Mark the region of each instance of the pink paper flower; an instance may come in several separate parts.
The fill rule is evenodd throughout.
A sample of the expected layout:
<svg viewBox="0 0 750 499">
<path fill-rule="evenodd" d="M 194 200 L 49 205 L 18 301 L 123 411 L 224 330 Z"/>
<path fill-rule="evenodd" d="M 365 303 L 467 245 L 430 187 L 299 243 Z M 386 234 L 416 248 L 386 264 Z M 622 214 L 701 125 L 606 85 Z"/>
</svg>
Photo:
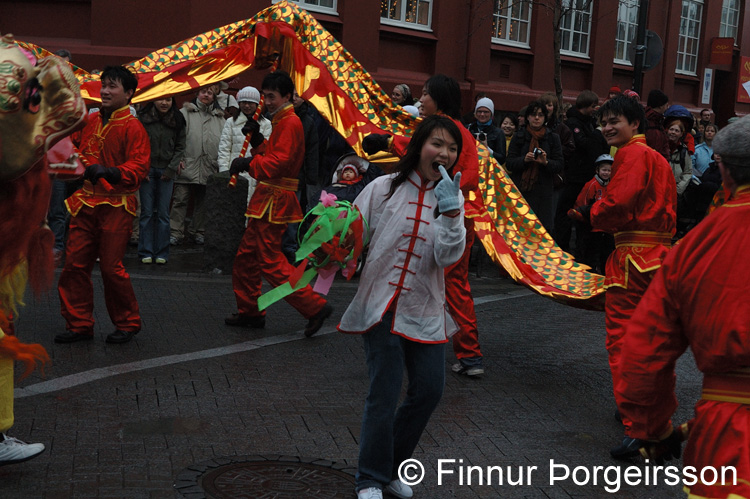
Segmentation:
<svg viewBox="0 0 750 499">
<path fill-rule="evenodd" d="M 320 196 L 320 200 L 324 207 L 331 207 L 336 206 L 337 196 L 333 194 L 330 194 L 323 190 Z"/>
</svg>

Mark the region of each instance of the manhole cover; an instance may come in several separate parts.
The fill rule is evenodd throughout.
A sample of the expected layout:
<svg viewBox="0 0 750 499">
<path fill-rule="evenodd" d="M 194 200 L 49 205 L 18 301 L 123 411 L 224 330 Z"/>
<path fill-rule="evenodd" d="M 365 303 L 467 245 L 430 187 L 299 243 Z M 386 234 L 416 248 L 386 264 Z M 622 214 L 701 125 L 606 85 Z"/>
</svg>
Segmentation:
<svg viewBox="0 0 750 499">
<path fill-rule="evenodd" d="M 317 459 L 309 459 L 285 456 L 247 456 L 243 457 L 221 458 L 191 466 L 182 472 L 178 477 L 175 487 L 186 498 L 197 498 L 204 497 L 214 499 L 255 499 L 259 498 L 278 499 L 326 498 L 327 499 L 350 498 L 354 497 L 354 469 L 345 464 Z"/>
</svg>

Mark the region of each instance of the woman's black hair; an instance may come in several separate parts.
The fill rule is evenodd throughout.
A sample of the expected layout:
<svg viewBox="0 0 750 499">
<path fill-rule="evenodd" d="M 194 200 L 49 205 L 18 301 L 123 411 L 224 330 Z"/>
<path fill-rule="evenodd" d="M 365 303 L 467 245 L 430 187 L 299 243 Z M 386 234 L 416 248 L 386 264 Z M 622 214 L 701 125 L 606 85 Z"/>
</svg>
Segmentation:
<svg viewBox="0 0 750 499">
<path fill-rule="evenodd" d="M 426 81 L 424 86 L 427 94 L 435 101 L 438 110 L 452 118 L 456 119 L 460 119 L 460 112 L 461 100 L 460 87 L 457 81 L 453 78 L 443 74 L 438 74 L 431 77 Z"/>
<path fill-rule="evenodd" d="M 517 130 L 519 126 L 518 122 L 518 118 L 516 114 L 511 112 L 508 112 L 502 116 L 498 123 L 501 125 L 506 118 L 511 120 L 514 125 Z"/>
<path fill-rule="evenodd" d="M 535 100 L 530 102 L 525 108 L 523 116 L 528 121 L 529 115 L 536 114 L 537 110 L 541 110 L 545 116 L 545 124 L 547 120 L 546 115 L 547 111 L 545 102 L 541 100 Z"/>
<path fill-rule="evenodd" d="M 144 124 L 148 124 L 158 122 L 160 121 L 170 128 L 178 129 L 186 126 L 186 122 L 182 114 L 177 107 L 176 99 L 171 96 L 172 105 L 166 113 L 162 113 L 155 107 L 155 101 L 149 101 L 143 108 L 138 111 L 137 115 L 140 121 Z"/>
<path fill-rule="evenodd" d="M 397 188 L 406 181 L 413 170 L 417 169 L 420 163 L 421 152 L 424 145 L 430 138 L 434 130 L 439 129 L 444 129 L 453 137 L 457 145 L 457 150 L 456 163 L 460 157 L 462 146 L 462 138 L 461 131 L 452 119 L 438 115 L 434 115 L 424 119 L 417 127 L 410 141 L 407 146 L 406 154 L 399 160 L 394 169 L 398 173 L 393 179 L 387 197 L 391 197 Z M 445 169 L 450 173 L 455 164 Z"/>
</svg>

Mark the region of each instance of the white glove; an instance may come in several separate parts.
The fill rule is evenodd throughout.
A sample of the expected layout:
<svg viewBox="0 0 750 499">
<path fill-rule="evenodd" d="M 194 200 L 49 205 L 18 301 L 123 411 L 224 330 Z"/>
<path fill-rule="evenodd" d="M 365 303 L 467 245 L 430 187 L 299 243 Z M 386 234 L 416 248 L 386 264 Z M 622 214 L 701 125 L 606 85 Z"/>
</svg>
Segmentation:
<svg viewBox="0 0 750 499">
<path fill-rule="evenodd" d="M 444 167 L 440 164 L 439 169 L 442 179 L 435 188 L 435 193 L 438 203 L 438 212 L 445 213 L 454 210 L 460 209 L 461 203 L 459 194 L 460 188 L 461 172 L 457 173 L 452 180 L 448 175 Z"/>
</svg>

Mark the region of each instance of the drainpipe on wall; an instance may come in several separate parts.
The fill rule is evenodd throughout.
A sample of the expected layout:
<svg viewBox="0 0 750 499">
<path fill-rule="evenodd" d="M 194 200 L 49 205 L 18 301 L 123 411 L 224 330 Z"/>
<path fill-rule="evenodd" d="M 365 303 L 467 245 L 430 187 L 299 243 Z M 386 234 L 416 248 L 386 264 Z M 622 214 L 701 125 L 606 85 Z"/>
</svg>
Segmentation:
<svg viewBox="0 0 750 499">
<path fill-rule="evenodd" d="M 464 80 L 470 83 L 470 100 L 474 98 L 476 86 L 475 79 L 469 75 L 469 71 L 471 59 L 471 51 L 472 45 L 471 41 L 474 35 L 473 32 L 473 26 L 476 15 L 475 9 L 476 5 L 476 0 L 469 0 L 469 16 L 467 34 L 466 53 L 465 57 Z"/>
</svg>

